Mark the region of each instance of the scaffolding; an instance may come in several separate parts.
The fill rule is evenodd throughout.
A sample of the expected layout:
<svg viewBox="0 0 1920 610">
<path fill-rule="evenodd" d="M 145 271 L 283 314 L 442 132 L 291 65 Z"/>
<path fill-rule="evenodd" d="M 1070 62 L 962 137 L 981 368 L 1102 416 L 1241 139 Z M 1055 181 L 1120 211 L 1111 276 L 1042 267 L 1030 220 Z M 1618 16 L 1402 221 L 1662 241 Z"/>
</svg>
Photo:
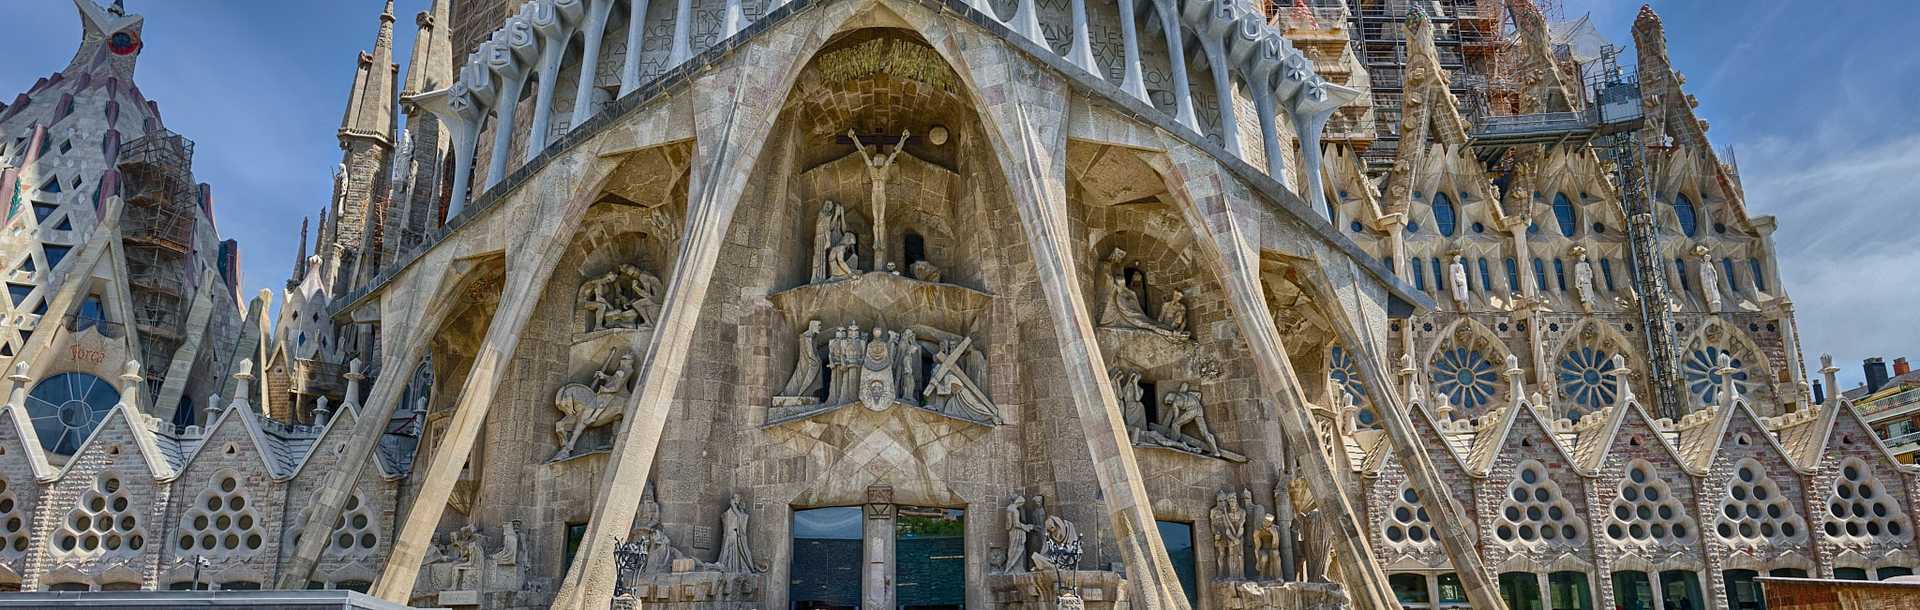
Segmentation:
<svg viewBox="0 0 1920 610">
<path fill-rule="evenodd" d="M 117 165 L 125 184 L 126 202 L 121 228 L 123 239 L 152 245 L 181 253 L 189 252 L 197 219 L 198 190 L 190 176 L 194 145 L 192 141 L 168 131 L 160 130 L 133 140 L 123 148 Z"/>
</svg>

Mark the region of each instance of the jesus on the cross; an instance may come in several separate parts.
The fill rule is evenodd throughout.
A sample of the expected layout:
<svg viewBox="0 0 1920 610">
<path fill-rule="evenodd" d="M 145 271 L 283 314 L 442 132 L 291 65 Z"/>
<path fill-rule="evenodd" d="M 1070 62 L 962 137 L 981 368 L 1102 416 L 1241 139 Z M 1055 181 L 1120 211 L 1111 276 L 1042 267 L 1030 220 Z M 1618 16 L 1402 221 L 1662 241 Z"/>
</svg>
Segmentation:
<svg viewBox="0 0 1920 610">
<path fill-rule="evenodd" d="M 896 159 L 910 136 L 910 131 L 904 131 L 890 153 L 882 155 L 878 145 L 871 155 L 854 131 L 849 128 L 847 135 L 863 158 L 870 181 L 874 239 L 873 250 L 874 270 L 882 270 L 890 261 L 888 249 L 890 241 L 886 223 L 886 187 L 890 172 Z"/>
</svg>

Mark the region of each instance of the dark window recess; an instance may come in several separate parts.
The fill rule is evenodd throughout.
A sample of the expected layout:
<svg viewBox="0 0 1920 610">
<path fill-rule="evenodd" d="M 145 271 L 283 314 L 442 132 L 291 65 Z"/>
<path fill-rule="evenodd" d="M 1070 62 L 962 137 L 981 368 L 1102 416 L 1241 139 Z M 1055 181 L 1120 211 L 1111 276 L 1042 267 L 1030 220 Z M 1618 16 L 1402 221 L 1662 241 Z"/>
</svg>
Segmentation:
<svg viewBox="0 0 1920 610">
<path fill-rule="evenodd" d="M 45 223 L 50 216 L 57 211 L 58 207 L 57 205 L 40 202 L 33 202 L 32 207 L 34 212 L 36 223 Z"/>
<path fill-rule="evenodd" d="M 589 524 L 583 523 L 566 523 L 565 528 L 565 534 L 563 554 L 563 566 L 562 573 L 566 572 L 570 567 L 582 544 Z"/>
<path fill-rule="evenodd" d="M 906 272 L 911 268 L 912 264 L 926 259 L 924 238 L 916 232 L 908 231 L 903 235 L 903 263 L 901 271 Z"/>
<path fill-rule="evenodd" d="M 49 244 L 44 246 L 44 251 L 49 269 L 57 269 L 60 263 L 71 250 L 71 246 L 57 245 L 53 245 Z"/>
<path fill-rule="evenodd" d="M 1137 296 L 1143 312 L 1151 316 L 1154 312 L 1148 311 L 1153 302 L 1150 298 L 1149 289 L 1149 280 L 1146 272 L 1136 267 L 1130 267 L 1124 270 L 1124 277 L 1127 285 Z"/>
<path fill-rule="evenodd" d="M 1197 558 L 1194 539 L 1194 527 L 1191 523 L 1168 521 L 1155 521 L 1158 532 L 1176 576 L 1182 587 L 1191 607 L 1198 607 Z"/>
</svg>

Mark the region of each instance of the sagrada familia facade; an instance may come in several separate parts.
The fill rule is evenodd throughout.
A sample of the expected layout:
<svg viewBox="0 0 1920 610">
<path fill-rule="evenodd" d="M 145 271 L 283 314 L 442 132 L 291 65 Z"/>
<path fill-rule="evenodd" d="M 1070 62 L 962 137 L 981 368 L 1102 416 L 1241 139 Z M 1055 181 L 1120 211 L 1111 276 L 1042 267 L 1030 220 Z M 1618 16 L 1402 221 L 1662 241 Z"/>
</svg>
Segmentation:
<svg viewBox="0 0 1920 610">
<path fill-rule="evenodd" d="M 242 301 L 235 243 L 218 238 L 210 187 L 192 181 L 190 140 L 169 131 L 133 82 L 143 20 L 122 7 L 75 0 L 85 29 L 73 62 L 0 108 L 0 270 L 9 285 L 0 336 L 0 586 L 25 590 L 342 588 L 420 606 L 503 608 L 1042 608 L 1720 608 L 1755 603 L 1760 575 L 1876 579 L 1911 574 L 1920 473 L 1896 464 L 1846 400 L 1812 400 L 1766 217 L 1749 214 L 1737 170 L 1713 150 L 1653 10 L 1640 9 L 1630 52 L 1576 50 L 1537 4 L 1522 0 L 1373 1 L 1259 4 L 1227 0 L 432 0 L 401 70 L 391 1 L 354 68 L 330 202 L 308 227 L 273 320 L 270 293 Z"/>
</svg>

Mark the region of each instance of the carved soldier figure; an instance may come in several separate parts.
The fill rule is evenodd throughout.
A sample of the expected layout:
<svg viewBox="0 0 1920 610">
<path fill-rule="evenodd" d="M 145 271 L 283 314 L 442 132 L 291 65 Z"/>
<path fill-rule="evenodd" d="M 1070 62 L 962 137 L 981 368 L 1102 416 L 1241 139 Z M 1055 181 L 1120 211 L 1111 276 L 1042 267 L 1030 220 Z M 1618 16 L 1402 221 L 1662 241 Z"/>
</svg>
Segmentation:
<svg viewBox="0 0 1920 610">
<path fill-rule="evenodd" d="M 1115 367 L 1111 370 L 1112 382 L 1129 436 L 1130 441 L 1138 443 L 1141 432 L 1147 425 L 1145 407 L 1143 400 L 1144 393 L 1140 385 L 1140 373 L 1129 369 Z"/>
<path fill-rule="evenodd" d="M 922 350 L 914 331 L 909 329 L 902 333 L 896 350 L 898 363 L 895 368 L 898 379 L 896 384 L 899 398 L 910 403 L 919 403 L 920 362 Z"/>
<path fill-rule="evenodd" d="M 1255 558 L 1257 576 L 1263 579 L 1278 579 L 1282 577 L 1281 570 L 1280 531 L 1274 515 L 1263 513 L 1256 522 L 1256 528 L 1253 533 L 1252 547 Z"/>
<path fill-rule="evenodd" d="M 595 371 L 593 386 L 573 382 L 564 386 L 555 395 L 555 408 L 563 412 L 563 417 L 555 423 L 554 431 L 561 444 L 560 456 L 571 455 L 582 432 L 589 428 L 610 424 L 623 413 L 628 382 L 633 372 L 633 355 L 628 353 L 622 355 L 618 365 L 611 371 Z"/>
<path fill-rule="evenodd" d="M 1022 511 L 1025 504 L 1025 498 L 1016 493 L 1005 510 L 1008 521 L 1008 537 L 1007 560 L 1001 571 L 1009 574 L 1025 571 L 1027 539 L 1036 526 L 1023 522 Z"/>
<path fill-rule="evenodd" d="M 1245 576 L 1243 546 L 1245 541 L 1246 513 L 1235 496 L 1230 491 L 1225 494 L 1228 501 L 1225 528 L 1228 533 L 1226 555 L 1229 568 L 1227 576 L 1231 578 L 1240 578 Z"/>
<path fill-rule="evenodd" d="M 843 401 L 845 395 L 844 391 L 849 373 L 845 368 L 845 347 L 848 330 L 844 327 L 836 327 L 833 337 L 827 341 L 827 358 L 826 365 L 829 372 L 829 394 L 827 404 L 837 404 Z"/>
<path fill-rule="evenodd" d="M 1228 556 L 1229 539 L 1232 534 L 1229 525 L 1228 505 L 1231 501 L 1229 492 L 1222 491 L 1216 493 L 1216 502 L 1209 511 L 1209 525 L 1212 535 L 1214 551 L 1215 573 L 1217 578 L 1229 578 L 1231 574 L 1231 566 Z"/>
<path fill-rule="evenodd" d="M 580 307 L 588 312 L 590 316 L 587 333 L 607 328 L 607 316 L 616 307 L 608 294 L 608 288 L 617 279 L 614 274 L 610 273 L 601 277 L 592 279 L 583 284 L 579 292 Z"/>
</svg>

